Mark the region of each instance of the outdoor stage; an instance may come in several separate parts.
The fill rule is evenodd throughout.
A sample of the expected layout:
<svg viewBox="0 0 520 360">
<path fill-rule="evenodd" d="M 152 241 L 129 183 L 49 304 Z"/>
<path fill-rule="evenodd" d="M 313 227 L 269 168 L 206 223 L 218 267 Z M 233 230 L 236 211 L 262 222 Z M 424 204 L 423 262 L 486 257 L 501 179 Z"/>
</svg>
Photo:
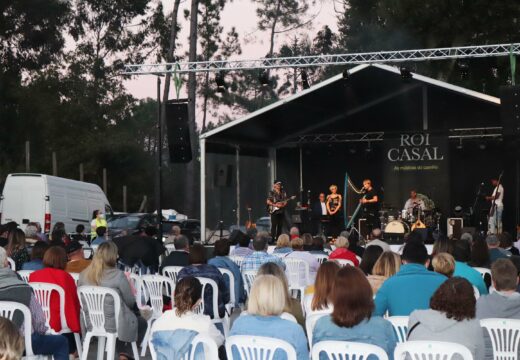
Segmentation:
<svg viewBox="0 0 520 360">
<path fill-rule="evenodd" d="M 483 193 L 491 194 L 489 179 L 498 176 L 502 170 L 505 196 L 504 229 L 512 230 L 519 217 L 518 155 L 504 139 L 500 114 L 500 99 L 416 74 L 408 78 L 403 77 L 398 68 L 382 65 L 360 65 L 350 70 L 347 79 L 341 74 L 244 117 L 201 135 L 201 191 L 201 213 L 202 229 L 213 228 L 219 220 L 223 220 L 226 227 L 235 224 L 243 225 L 248 218 L 250 207 L 252 221 L 266 215 L 265 200 L 274 178 L 282 180 L 288 195 L 296 194 L 302 203 L 306 203 L 309 190 L 312 202 L 316 201 L 319 192 L 327 192 L 330 184 L 337 184 L 341 193 L 346 171 L 359 188 L 364 178 L 370 178 L 388 206 L 401 210 L 412 187 L 432 199 L 445 216 L 451 216 L 454 206 L 460 205 L 467 210 L 473 203 L 480 184 L 484 181 Z"/>
</svg>

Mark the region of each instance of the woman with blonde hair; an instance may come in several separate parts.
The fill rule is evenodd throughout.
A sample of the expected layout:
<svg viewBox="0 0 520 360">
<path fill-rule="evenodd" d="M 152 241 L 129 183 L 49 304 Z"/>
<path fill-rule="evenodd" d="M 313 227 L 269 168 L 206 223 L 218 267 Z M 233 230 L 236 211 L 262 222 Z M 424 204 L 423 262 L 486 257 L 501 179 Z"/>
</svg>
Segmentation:
<svg viewBox="0 0 520 360">
<path fill-rule="evenodd" d="M 137 341 L 141 341 L 146 330 L 146 321 L 140 316 L 136 305 L 136 301 L 128 279 L 124 273 L 116 267 L 118 256 L 118 248 L 112 241 L 108 241 L 98 246 L 91 263 L 80 275 L 79 279 L 78 286 L 99 286 L 113 289 L 119 294 L 121 302 L 119 317 L 118 336 L 118 340 L 124 343 L 129 343 Z M 110 332 L 115 332 L 114 305 L 112 298 L 108 297 L 106 301 L 105 311 L 106 321 L 105 328 Z M 130 349 L 125 348 L 118 343 L 118 349 L 126 351 L 130 351 Z M 125 354 L 120 354 L 120 358 L 130 358 Z"/>
<path fill-rule="evenodd" d="M 3 334 L 0 338 L 0 359 L 5 360 L 16 360 L 21 359 L 24 351 L 24 340 L 15 324 L 8 319 L 0 316 L 0 334 Z"/>
<path fill-rule="evenodd" d="M 383 252 L 372 268 L 372 274 L 367 276 L 367 278 L 372 288 L 373 293 L 375 295 L 383 283 L 385 281 L 391 276 L 395 275 L 399 271 L 401 263 L 401 257 L 397 254 L 393 252 L 389 251 L 387 252 Z"/>
<path fill-rule="evenodd" d="M 334 238 L 338 236 L 340 232 L 341 216 L 340 212 L 342 204 L 342 194 L 337 193 L 338 189 L 337 185 L 333 184 L 329 187 L 330 194 L 326 198 L 326 203 L 327 213 L 329 217 L 329 231 L 330 235 Z"/>
<path fill-rule="evenodd" d="M 278 254 L 284 254 L 292 252 L 293 250 L 291 246 L 291 243 L 289 235 L 285 234 L 281 234 L 278 238 L 276 244 L 276 246 L 273 252 L 273 253 Z"/>
<path fill-rule="evenodd" d="M 451 278 L 455 271 L 455 260 L 451 254 L 442 252 L 435 255 L 432 260 L 432 266 L 435 272 L 439 273 L 446 276 L 446 277 Z"/>
<path fill-rule="evenodd" d="M 247 315 L 240 316 L 234 323 L 229 336 L 240 335 L 261 336 L 279 339 L 287 342 L 294 347 L 298 360 L 309 360 L 309 354 L 307 346 L 307 341 L 302 327 L 292 321 L 283 319 L 279 316 L 285 311 L 285 302 L 287 291 L 286 285 L 277 277 L 273 275 L 258 275 L 255 280 L 252 286 L 247 309 Z M 277 356 L 276 359 L 285 357 Z M 239 358 L 239 356 L 234 356 L 234 358 Z"/>
</svg>

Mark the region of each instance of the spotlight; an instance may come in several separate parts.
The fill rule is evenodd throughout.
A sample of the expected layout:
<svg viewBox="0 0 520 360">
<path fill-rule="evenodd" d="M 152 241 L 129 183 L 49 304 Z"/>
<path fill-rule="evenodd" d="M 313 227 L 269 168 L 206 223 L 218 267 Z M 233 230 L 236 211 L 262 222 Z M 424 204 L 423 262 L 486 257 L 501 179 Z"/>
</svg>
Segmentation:
<svg viewBox="0 0 520 360">
<path fill-rule="evenodd" d="M 369 141 L 367 144 L 367 148 L 365 150 L 366 153 L 368 154 L 372 152 L 371 144 Z"/>
<path fill-rule="evenodd" d="M 357 153 L 357 151 L 356 147 L 353 146 L 349 148 L 349 153 L 353 155 Z"/>
<path fill-rule="evenodd" d="M 413 78 L 413 76 L 410 70 L 407 66 L 401 66 L 400 69 L 400 73 L 403 80 L 409 80 Z"/>
<path fill-rule="evenodd" d="M 486 148 L 487 147 L 485 142 L 483 141 L 479 143 L 479 149 L 481 150 L 485 150 Z"/>
<path fill-rule="evenodd" d="M 266 70 L 262 70 L 264 71 L 260 71 L 258 78 L 259 81 L 262 87 L 266 87 L 270 85 L 270 82 L 268 74 Z"/>
<path fill-rule="evenodd" d="M 468 62 L 463 60 L 459 60 L 457 63 L 457 65 L 460 71 L 461 77 L 463 79 L 467 78 L 469 71 L 469 66 Z"/>
<path fill-rule="evenodd" d="M 350 75 L 348 70 L 346 69 L 345 69 L 342 74 L 343 79 L 346 80 L 348 79 Z"/>
<path fill-rule="evenodd" d="M 310 85 L 309 86 L 308 76 L 305 70 L 302 70 L 301 73 L 302 88 L 305 90 L 305 89 L 309 89 Z"/>
<path fill-rule="evenodd" d="M 221 93 L 225 93 L 227 89 L 227 85 L 224 78 L 224 74 L 222 72 L 218 72 L 215 76 L 215 82 L 217 86 L 217 92 Z"/>
<path fill-rule="evenodd" d="M 462 150 L 463 149 L 462 138 L 459 138 L 459 145 L 458 143 L 456 147 L 458 150 Z"/>
</svg>

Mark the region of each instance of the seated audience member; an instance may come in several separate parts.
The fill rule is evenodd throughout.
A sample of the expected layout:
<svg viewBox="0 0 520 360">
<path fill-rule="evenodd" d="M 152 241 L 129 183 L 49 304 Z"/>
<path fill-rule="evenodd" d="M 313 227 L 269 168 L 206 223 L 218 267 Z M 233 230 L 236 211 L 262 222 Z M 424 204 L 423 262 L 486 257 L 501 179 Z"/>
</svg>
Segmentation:
<svg viewBox="0 0 520 360">
<path fill-rule="evenodd" d="M 261 265 L 268 262 L 272 262 L 280 266 L 285 270 L 285 265 L 282 260 L 278 257 L 267 253 L 268 243 L 270 237 L 268 233 L 264 232 L 259 232 L 253 241 L 254 252 L 249 255 L 245 257 L 241 267 L 241 271 L 255 270 L 254 271 L 259 269 Z"/>
<path fill-rule="evenodd" d="M 455 270 L 455 261 L 452 255 L 445 253 L 438 253 L 433 257 L 432 262 L 433 270 L 438 273 L 443 275 L 449 278 L 452 277 Z"/>
<path fill-rule="evenodd" d="M 8 244 L 9 228 L 7 224 L 0 224 L 0 247 L 1 247 L 5 248 Z"/>
<path fill-rule="evenodd" d="M 208 260 L 208 264 L 214 266 L 218 268 L 223 268 L 231 271 L 233 275 L 234 279 L 234 289 L 236 300 L 235 306 L 238 306 L 239 303 L 244 303 L 246 299 L 242 276 L 241 277 L 240 267 L 228 257 L 230 249 L 230 245 L 228 239 L 222 239 L 215 242 L 214 247 L 214 257 Z M 230 286 L 228 277 L 224 275 L 225 282 L 229 289 L 229 285 Z"/>
<path fill-rule="evenodd" d="M 435 241 L 433 245 L 432 252 L 431 254 L 432 258 L 436 255 L 440 253 L 449 253 L 451 254 L 453 247 L 453 240 L 443 235 L 439 235 L 439 237 Z"/>
<path fill-rule="evenodd" d="M 160 318 L 153 323 L 151 341 L 158 356 L 162 359 L 180 359 L 184 358 L 185 352 L 189 350 L 189 344 L 196 335 L 205 335 L 214 340 L 218 347 L 222 346 L 224 342 L 224 338 L 222 334 L 216 327 L 211 320 L 209 316 L 195 313 L 194 310 L 200 303 L 202 299 L 202 286 L 200 282 L 196 277 L 188 276 L 180 280 L 176 286 L 174 300 L 175 308 L 164 312 Z"/>
<path fill-rule="evenodd" d="M 305 251 L 309 251 L 313 250 L 313 236 L 309 233 L 304 233 L 301 237 L 301 238 L 303 241 L 303 250 Z"/>
<path fill-rule="evenodd" d="M 45 315 L 40 304 L 34 295 L 31 287 L 20 279 L 17 274 L 8 267 L 7 254 L 4 248 L 0 248 L 0 301 L 11 301 L 23 304 L 29 308 L 31 314 L 32 330 L 31 340 L 33 351 L 35 355 L 47 355 L 52 356 L 56 360 L 69 360 L 69 346 L 66 337 L 59 335 L 46 335 L 48 329 L 46 325 Z M 23 323 L 23 318 L 15 313 L 13 321 L 19 329 Z M 0 338 L 5 339 L 6 335 L 2 332 Z"/>
<path fill-rule="evenodd" d="M 25 235 L 26 244 L 33 245 L 38 241 L 40 241 L 40 239 L 38 236 L 38 230 L 37 226 L 33 223 L 28 223 L 24 231 Z"/>
<path fill-rule="evenodd" d="M 291 227 L 289 232 L 290 240 L 300 237 L 300 232 L 298 228 L 296 227 Z"/>
<path fill-rule="evenodd" d="M 291 240 L 291 245 L 293 252 L 286 254 L 283 258 L 292 258 L 301 260 L 307 263 L 309 267 L 309 271 L 310 283 L 300 284 L 301 285 L 307 286 L 313 283 L 316 276 L 317 271 L 319 267 L 319 264 L 316 257 L 308 252 L 304 251 L 303 244 L 303 240 L 300 238 L 295 238 Z M 299 278 L 303 280 L 305 277 L 305 272 L 300 265 L 301 273 Z"/>
<path fill-rule="evenodd" d="M 512 254 L 513 255 L 519 256 L 520 254 L 520 253 L 519 249 L 514 246 L 513 242 L 513 238 L 511 234 L 507 232 L 502 232 L 502 233 L 497 236 L 499 236 L 500 248 L 506 252 L 508 252 Z"/>
<path fill-rule="evenodd" d="M 397 254 L 388 250 L 387 252 L 383 252 L 374 265 L 372 269 L 372 274 L 368 275 L 367 278 L 372 288 L 374 295 L 376 294 L 383 283 L 390 277 L 394 275 L 399 271 L 401 264 L 401 257 Z"/>
<path fill-rule="evenodd" d="M 48 248 L 48 244 L 43 241 L 37 241 L 34 245 L 31 252 L 31 261 L 25 262 L 22 266 L 22 270 L 39 270 L 43 268 L 43 257 L 45 252 Z"/>
<path fill-rule="evenodd" d="M 298 323 L 303 327 L 305 326 L 305 320 L 302 309 L 301 304 L 298 300 L 293 298 L 289 292 L 289 285 L 285 274 L 283 270 L 277 265 L 273 263 L 269 262 L 262 265 L 259 269 L 257 275 L 272 275 L 278 278 L 283 283 L 286 290 L 284 312 L 288 313 L 294 316 Z"/>
<path fill-rule="evenodd" d="M 370 241 L 367 243 L 366 248 L 377 245 L 378 246 L 382 248 L 384 252 L 386 252 L 391 251 L 390 246 L 384 241 L 380 240 L 382 235 L 382 233 L 381 229 L 377 228 L 376 228 L 372 230 L 370 237 Z"/>
<path fill-rule="evenodd" d="M 276 246 L 273 252 L 273 253 L 280 254 L 284 254 L 292 252 L 293 250 L 291 246 L 291 241 L 288 234 L 281 234 L 278 238 L 276 244 Z"/>
<path fill-rule="evenodd" d="M 80 275 L 78 286 L 98 286 L 107 287 L 115 290 L 120 296 L 120 311 L 118 319 L 118 340 L 117 347 L 118 351 L 124 351 L 120 358 L 129 358 L 124 353 L 130 353 L 129 343 L 134 342 L 140 342 L 143 338 L 146 332 L 147 322 L 141 317 L 137 308 L 134 294 L 131 288 L 130 283 L 124 272 L 116 268 L 118 256 L 118 249 L 114 242 L 108 241 L 98 246 L 91 263 Z M 113 316 L 115 310 L 113 300 L 106 299 L 105 314 L 106 319 L 105 327 L 108 332 L 116 332 L 115 320 Z M 90 328 L 89 323 L 86 328 Z"/>
<path fill-rule="evenodd" d="M 403 264 L 398 273 L 386 280 L 380 288 L 376 295 L 375 301 L 376 307 L 375 314 L 382 317 L 388 310 L 389 316 L 407 316 L 413 311 L 419 309 L 428 309 L 430 298 L 436 290 L 447 278 L 443 275 L 428 270 L 429 260 L 427 250 L 424 244 L 416 241 L 406 243 L 404 247 L 402 255 L 402 260 Z"/>
<path fill-rule="evenodd" d="M 67 263 L 67 256 L 64 248 L 56 246 L 51 246 L 45 253 L 43 260 L 44 268 L 31 273 L 29 277 L 29 283 L 35 282 L 46 283 L 57 285 L 64 290 L 65 300 L 65 318 L 67 326 L 73 333 L 81 333 L 79 314 L 80 314 L 80 307 L 75 280 L 64 270 Z M 60 311 L 60 300 L 57 293 L 52 293 L 50 300 L 50 318 L 49 325 L 54 331 L 59 332 L 62 330 Z M 75 343 L 73 335 L 68 336 L 70 353 L 75 352 Z"/>
<path fill-rule="evenodd" d="M 25 234 L 22 230 L 17 228 L 10 232 L 8 238 L 8 243 L 6 248 L 7 254 L 15 262 L 16 270 L 23 269 L 23 264 L 30 261 L 30 256 L 27 250 L 26 245 L 25 238 Z"/>
<path fill-rule="evenodd" d="M 478 321 L 475 316 L 475 306 L 476 302 L 472 285 L 465 279 L 458 277 L 454 277 L 444 282 L 435 292 L 430 301 L 430 309 L 426 310 L 417 310 L 411 313 L 408 326 L 408 341 L 418 340 L 441 341 L 456 343 L 464 346 L 469 349 L 475 360 L 480 360 L 484 359 L 484 342 L 483 331 Z"/>
<path fill-rule="evenodd" d="M 87 241 L 87 237 L 85 233 L 85 227 L 83 224 L 79 224 L 76 226 L 75 233 L 76 234 L 71 235 L 71 241 Z"/>
<path fill-rule="evenodd" d="M 250 237 L 245 234 L 241 232 L 238 232 L 237 236 L 236 234 L 237 240 L 237 245 L 233 251 L 231 255 L 234 256 L 245 257 L 252 254 L 253 250 L 249 247 L 250 245 Z"/>
<path fill-rule="evenodd" d="M 360 257 L 362 257 L 365 249 L 361 246 L 360 247 L 358 243 L 359 241 L 359 236 L 356 232 L 352 232 L 345 230 L 340 233 L 340 236 L 347 238 L 348 242 L 347 248 L 356 255 Z"/>
<path fill-rule="evenodd" d="M 69 239 L 64 229 L 58 228 L 51 233 L 51 237 L 49 241 L 49 246 L 60 246 L 65 247 L 67 243 L 68 245 Z"/>
<path fill-rule="evenodd" d="M 490 256 L 486 242 L 483 238 L 477 237 L 473 242 L 471 246 L 471 252 L 470 256 L 471 260 L 470 259 L 469 265 L 473 267 L 479 267 L 490 268 Z"/>
<path fill-rule="evenodd" d="M 17 360 L 21 359 L 24 351 L 24 339 L 20 331 L 13 322 L 6 318 L 0 316 L 0 334 L 3 334 L 0 338 L 0 359 L 5 360 Z"/>
<path fill-rule="evenodd" d="M 247 308 L 247 315 L 240 316 L 234 322 L 230 332 L 230 336 L 239 335 L 261 336 L 275 338 L 288 342 L 295 348 L 298 360 L 309 360 L 309 352 L 307 346 L 307 340 L 301 326 L 289 320 L 282 319 L 280 315 L 284 312 L 287 293 L 286 285 L 278 278 L 272 275 L 258 275 L 252 286 Z M 278 350 L 274 355 L 274 360 L 285 359 L 285 354 L 281 354 Z"/>
<path fill-rule="evenodd" d="M 99 245 L 107 241 L 106 237 L 105 236 L 107 229 L 106 227 L 102 226 L 98 226 L 95 231 L 96 231 L 97 236 L 96 237 L 92 242 L 91 245 Z"/>
<path fill-rule="evenodd" d="M 170 254 L 162 261 L 160 272 L 162 273 L 162 268 L 169 266 L 185 266 L 189 265 L 189 239 L 183 235 L 179 235 L 173 240 L 174 242 L 175 250 L 170 252 Z"/>
<path fill-rule="evenodd" d="M 66 266 L 65 271 L 69 273 L 81 273 L 85 269 L 91 264 L 91 260 L 85 259 L 84 257 L 83 246 L 77 241 L 71 241 L 66 247 L 67 257 L 68 255 L 68 261 Z"/>
<path fill-rule="evenodd" d="M 376 246 L 375 245 L 368 247 L 365 251 L 363 255 L 362 260 L 359 266 L 361 270 L 366 274 L 364 275 L 368 275 L 372 274 L 372 271 L 373 267 L 380 256 L 383 252 L 383 250 L 380 246 Z"/>
<path fill-rule="evenodd" d="M 206 251 L 205 247 L 200 244 L 194 244 L 190 249 L 189 257 L 190 265 L 185 267 L 179 272 L 178 277 L 179 280 L 188 276 L 209 278 L 215 281 L 218 287 L 218 311 L 219 317 L 223 317 L 225 314 L 225 306 L 230 300 L 228 287 L 223 276 L 216 266 L 207 264 Z M 213 318 L 213 303 L 212 299 L 213 293 L 211 288 L 206 288 L 204 295 L 204 313 Z"/>
<path fill-rule="evenodd" d="M 326 340 L 341 341 L 351 341 L 375 345 L 381 347 L 392 359 L 397 340 L 391 323 L 384 319 L 374 314 L 374 303 L 371 287 L 362 271 L 356 267 L 346 266 L 338 271 L 334 284 L 332 294 L 333 311 L 330 315 L 326 315 L 317 321 L 313 333 L 313 345 Z"/>
<path fill-rule="evenodd" d="M 490 264 L 491 264 L 498 259 L 503 258 L 507 258 L 511 256 L 511 253 L 508 252 L 503 249 L 500 248 L 500 243 L 499 239 L 497 235 L 491 234 L 486 237 L 486 241 L 489 253 Z"/>
<path fill-rule="evenodd" d="M 357 258 L 356 259 L 356 254 L 348 249 L 349 245 L 349 240 L 345 237 L 339 236 L 335 242 L 336 249 L 329 255 L 329 260 L 342 259 L 351 261 L 355 266 L 359 266 L 359 262 Z"/>
<path fill-rule="evenodd" d="M 175 225 L 170 229 L 170 231 L 165 241 L 164 242 L 165 246 L 167 244 L 174 244 L 174 241 L 177 236 L 181 235 L 181 229 L 179 226 Z"/>
<path fill-rule="evenodd" d="M 469 241 L 461 239 L 455 242 L 453 248 L 453 252 L 452 254 L 455 260 L 455 271 L 453 275 L 454 276 L 462 277 L 466 279 L 474 286 L 479 290 L 480 295 L 488 294 L 488 289 L 480 273 L 467 264 L 470 260 L 470 256 L 471 250 Z"/>
<path fill-rule="evenodd" d="M 313 238 L 313 244 L 311 250 L 309 251 L 311 254 L 320 255 L 327 255 L 328 257 L 328 253 L 324 250 L 324 240 L 322 236 L 316 236 L 314 237 Z"/>
<path fill-rule="evenodd" d="M 326 261 L 319 267 L 314 285 L 308 287 L 306 291 L 305 302 L 304 301 L 306 314 L 310 314 L 311 312 L 322 311 L 332 311 L 332 291 L 335 279 L 340 267 L 336 262 L 330 261 Z"/>
</svg>

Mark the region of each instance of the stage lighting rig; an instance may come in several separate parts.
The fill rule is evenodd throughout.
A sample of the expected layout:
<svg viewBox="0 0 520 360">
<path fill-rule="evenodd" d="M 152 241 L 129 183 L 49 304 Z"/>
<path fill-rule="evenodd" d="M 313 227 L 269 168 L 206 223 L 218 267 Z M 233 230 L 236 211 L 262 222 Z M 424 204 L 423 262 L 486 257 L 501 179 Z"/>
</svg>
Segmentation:
<svg viewBox="0 0 520 360">
<path fill-rule="evenodd" d="M 227 84 L 226 84 L 224 75 L 222 72 L 218 72 L 215 76 L 215 82 L 217 86 L 217 92 L 220 93 L 225 93 L 227 90 Z"/>
<path fill-rule="evenodd" d="M 305 90 L 310 88 L 310 85 L 308 79 L 308 75 L 306 71 L 304 70 L 301 71 L 301 76 L 302 88 Z"/>
</svg>

